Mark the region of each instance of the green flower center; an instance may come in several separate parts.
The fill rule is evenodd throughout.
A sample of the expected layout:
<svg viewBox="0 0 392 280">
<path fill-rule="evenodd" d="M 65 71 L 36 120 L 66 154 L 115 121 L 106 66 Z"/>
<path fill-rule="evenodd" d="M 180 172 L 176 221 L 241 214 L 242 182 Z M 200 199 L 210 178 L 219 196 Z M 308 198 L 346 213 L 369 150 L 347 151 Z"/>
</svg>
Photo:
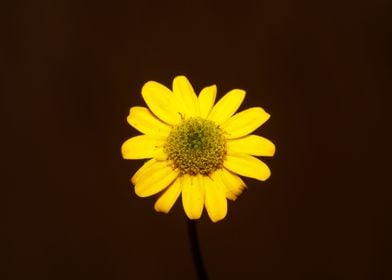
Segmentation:
<svg viewBox="0 0 392 280">
<path fill-rule="evenodd" d="M 183 121 L 172 129 L 169 135 L 166 143 L 164 147 L 165 151 L 168 155 L 168 159 L 173 161 L 176 168 L 179 168 L 181 174 L 197 175 L 196 174 L 208 175 L 223 166 L 223 162 L 226 155 L 226 142 L 221 129 L 214 122 L 197 117 L 193 117 Z"/>
</svg>

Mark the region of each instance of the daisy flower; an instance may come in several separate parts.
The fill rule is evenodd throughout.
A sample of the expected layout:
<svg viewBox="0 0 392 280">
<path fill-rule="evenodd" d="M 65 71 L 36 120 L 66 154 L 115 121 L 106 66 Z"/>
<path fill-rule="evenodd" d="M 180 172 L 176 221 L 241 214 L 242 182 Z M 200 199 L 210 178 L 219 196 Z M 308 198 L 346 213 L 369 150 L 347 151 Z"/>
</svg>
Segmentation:
<svg viewBox="0 0 392 280">
<path fill-rule="evenodd" d="M 172 90 L 159 83 L 152 81 L 145 83 L 142 89 L 142 95 L 148 107 L 132 107 L 127 118 L 128 123 L 143 134 L 131 138 L 124 142 L 121 149 L 124 159 L 149 159 L 133 176 L 131 181 L 135 186 L 135 193 L 140 197 L 148 197 L 159 193 L 160 195 L 155 204 L 155 211 L 168 213 L 181 194 L 184 211 L 189 219 L 199 219 L 205 207 L 210 218 L 214 223 L 221 220 L 227 215 L 227 199 L 234 200 L 241 194 L 246 186 L 239 175 L 263 181 L 269 178 L 271 173 L 267 165 L 254 156 L 274 156 L 275 146 L 270 140 L 251 133 L 269 119 L 270 115 L 259 107 L 253 107 L 236 113 L 245 97 L 245 90 L 233 89 L 226 94 L 214 105 L 218 88 L 214 85 L 203 88 L 198 97 L 186 76 L 177 76 L 173 81 Z"/>
</svg>

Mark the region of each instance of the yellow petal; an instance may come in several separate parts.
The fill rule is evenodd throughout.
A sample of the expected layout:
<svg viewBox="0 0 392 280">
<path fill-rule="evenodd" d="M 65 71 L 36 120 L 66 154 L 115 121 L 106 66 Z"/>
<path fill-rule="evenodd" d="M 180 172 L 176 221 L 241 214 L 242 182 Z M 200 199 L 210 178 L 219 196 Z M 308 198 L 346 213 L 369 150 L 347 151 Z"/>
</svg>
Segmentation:
<svg viewBox="0 0 392 280">
<path fill-rule="evenodd" d="M 171 128 L 166 124 L 161 121 L 152 114 L 150 110 L 144 107 L 140 107 L 136 106 L 131 108 L 129 115 L 127 118 L 128 123 L 136 129 L 144 134 L 147 134 L 162 137 L 168 137 Z"/>
<path fill-rule="evenodd" d="M 156 164 L 157 163 L 156 159 L 153 158 L 144 163 L 144 165 L 140 168 L 137 171 L 133 176 L 130 181 L 134 184 L 136 184 L 139 180 L 139 179 L 148 174 L 152 174 L 151 173 L 156 167 L 155 163 Z M 160 164 L 165 164 L 161 162 Z"/>
<path fill-rule="evenodd" d="M 158 161 L 167 161 L 168 159 L 168 155 L 164 150 L 164 148 L 161 149 L 160 148 L 154 156 L 154 160 L 155 159 Z"/>
<path fill-rule="evenodd" d="M 178 177 L 167 189 L 159 198 L 156 202 L 154 206 L 155 210 L 158 212 L 168 213 L 173 206 L 176 201 L 181 193 L 181 188 L 180 177 Z"/>
<path fill-rule="evenodd" d="M 213 121 L 219 125 L 223 123 L 229 119 L 237 110 L 240 106 L 245 96 L 245 91 L 238 89 L 234 89 L 229 92 L 221 98 L 218 102 L 212 109 L 207 118 L 208 119 Z"/>
<path fill-rule="evenodd" d="M 155 173 L 160 170 L 167 167 L 168 166 L 173 166 L 171 161 L 160 161 L 155 158 L 148 160 L 141 168 L 140 167 L 131 179 L 131 182 L 135 185 L 146 178 L 151 176 L 151 174 Z"/>
<path fill-rule="evenodd" d="M 173 170 L 173 167 L 167 164 L 162 166 L 146 176 L 144 176 L 138 180 L 135 186 L 135 193 L 141 197 L 145 197 L 153 195 L 161 191 L 167 187 L 178 177 L 179 171 L 177 170 Z M 166 163 L 164 162 L 158 162 L 161 163 Z"/>
<path fill-rule="evenodd" d="M 238 196 L 240 196 L 246 187 L 246 185 L 240 177 L 227 170 L 226 168 L 222 168 L 213 173 L 212 176 L 213 179 L 218 181 L 218 180 L 222 182 L 226 189 L 226 196 L 227 198 L 232 200 L 236 200 Z"/>
<path fill-rule="evenodd" d="M 173 83 L 173 92 L 174 94 L 181 103 L 185 110 L 183 112 L 184 115 L 189 117 L 190 116 L 198 116 L 199 114 L 199 106 L 197 97 L 194 90 L 192 86 L 188 80 L 185 76 L 178 76 L 174 78 Z"/>
<path fill-rule="evenodd" d="M 200 116 L 203 118 L 207 118 L 207 117 L 211 110 L 214 104 L 216 96 L 217 90 L 216 84 L 211 86 L 203 88 L 198 97 L 199 104 L 200 110 Z"/>
<path fill-rule="evenodd" d="M 240 175 L 264 181 L 269 178 L 271 174 L 269 169 L 267 165 L 260 160 L 252 156 L 244 154 L 228 154 L 224 162 L 224 166 L 231 171 Z"/>
<path fill-rule="evenodd" d="M 131 138 L 125 141 L 121 148 L 122 154 L 124 159 L 140 159 L 151 158 L 157 155 L 161 155 L 163 152 L 163 146 L 165 142 L 160 138 L 155 137 L 148 135 L 140 135 Z"/>
<path fill-rule="evenodd" d="M 182 202 L 184 210 L 189 219 L 199 219 L 201 216 L 203 210 L 205 198 L 205 194 L 204 185 L 200 177 L 201 175 L 194 176 L 184 175 L 182 182 Z"/>
<path fill-rule="evenodd" d="M 240 112 L 236 114 L 221 126 L 223 130 L 227 131 L 227 138 L 230 139 L 241 137 L 247 135 L 255 130 L 265 122 L 269 119 L 270 115 L 263 110 L 262 108 L 258 107 L 254 107 Z"/>
<path fill-rule="evenodd" d="M 247 136 L 227 141 L 227 149 L 228 153 L 243 153 L 252 155 L 257 156 L 273 156 L 275 152 L 275 145 L 269 140 L 263 137 L 256 135 L 249 135 Z"/>
<path fill-rule="evenodd" d="M 143 86 L 142 91 L 142 95 L 146 103 L 152 112 L 160 119 L 166 123 L 173 125 L 175 125 L 179 123 L 181 119 L 181 116 L 178 111 L 173 93 L 166 87 L 158 83 L 153 81 L 149 81 Z"/>
<path fill-rule="evenodd" d="M 205 206 L 210 219 L 214 222 L 221 220 L 226 217 L 227 211 L 227 206 L 226 193 L 223 185 L 219 181 L 215 181 L 206 176 L 203 177 L 205 188 Z"/>
</svg>

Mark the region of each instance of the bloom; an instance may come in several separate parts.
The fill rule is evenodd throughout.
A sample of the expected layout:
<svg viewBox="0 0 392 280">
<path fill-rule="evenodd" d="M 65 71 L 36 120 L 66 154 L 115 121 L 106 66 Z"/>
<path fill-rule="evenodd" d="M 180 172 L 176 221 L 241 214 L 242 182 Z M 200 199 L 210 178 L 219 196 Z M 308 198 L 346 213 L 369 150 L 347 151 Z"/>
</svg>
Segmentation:
<svg viewBox="0 0 392 280">
<path fill-rule="evenodd" d="M 215 85 L 203 88 L 198 97 L 186 76 L 176 76 L 173 81 L 172 90 L 159 83 L 152 81 L 145 83 L 142 89 L 142 95 L 148 107 L 132 107 L 127 118 L 128 123 L 143 134 L 131 138 L 124 142 L 121 148 L 123 159 L 149 159 L 133 176 L 131 180 L 135 187 L 136 194 L 141 197 L 146 197 L 161 193 L 154 207 L 156 211 L 168 213 L 181 194 L 184 212 L 191 219 L 200 219 L 204 206 L 213 223 L 222 219 L 227 215 L 227 199 L 234 200 L 240 195 L 246 186 L 239 175 L 263 181 L 270 177 L 270 171 L 267 165 L 254 156 L 274 156 L 275 146 L 269 139 L 251 134 L 271 116 L 258 106 L 235 113 L 245 98 L 245 90 L 234 89 L 225 94 L 214 106 L 217 89 Z"/>
</svg>

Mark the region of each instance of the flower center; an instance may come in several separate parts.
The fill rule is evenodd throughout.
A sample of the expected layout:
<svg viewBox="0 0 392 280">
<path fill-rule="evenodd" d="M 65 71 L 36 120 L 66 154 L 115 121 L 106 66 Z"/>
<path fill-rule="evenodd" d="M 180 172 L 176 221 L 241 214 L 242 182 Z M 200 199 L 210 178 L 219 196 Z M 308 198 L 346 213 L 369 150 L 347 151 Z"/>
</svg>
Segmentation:
<svg viewBox="0 0 392 280">
<path fill-rule="evenodd" d="M 207 175 L 223 166 L 223 162 L 226 155 L 226 142 L 221 129 L 214 122 L 197 117 L 193 117 L 183 121 L 172 129 L 169 135 L 166 143 L 164 147 L 165 151 L 168 155 L 168 159 L 173 161 L 176 168 L 179 168 L 181 174 L 185 174 L 194 175 L 198 174 Z"/>
</svg>

